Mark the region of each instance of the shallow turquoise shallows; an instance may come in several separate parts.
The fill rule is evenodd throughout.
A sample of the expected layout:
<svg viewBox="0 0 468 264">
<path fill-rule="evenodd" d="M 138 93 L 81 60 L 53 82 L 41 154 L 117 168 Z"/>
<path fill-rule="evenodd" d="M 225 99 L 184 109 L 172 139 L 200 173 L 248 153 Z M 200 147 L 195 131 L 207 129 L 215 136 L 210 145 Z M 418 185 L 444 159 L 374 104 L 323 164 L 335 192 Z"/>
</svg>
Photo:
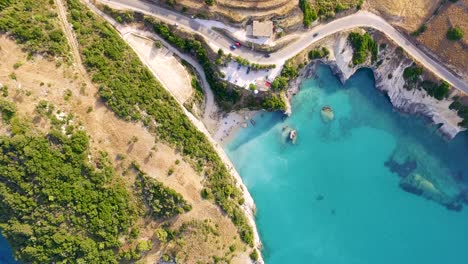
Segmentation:
<svg viewBox="0 0 468 264">
<path fill-rule="evenodd" d="M 225 149 L 248 187 L 257 205 L 257 224 L 264 247 L 263 254 L 267 264 L 294 263 L 339 264 L 377 263 L 382 264 L 449 264 L 468 263 L 468 207 L 459 212 L 451 211 L 435 202 L 404 191 L 399 186 L 400 177 L 383 164 L 390 159 L 400 161 L 409 159 L 418 163 L 415 172 L 430 180 L 448 195 L 454 196 L 465 188 L 464 174 L 468 178 L 468 133 L 461 134 L 449 143 L 438 135 L 435 127 L 414 116 L 405 116 L 392 110 L 389 100 L 374 88 L 374 79 L 370 70 L 359 70 L 343 87 L 327 67 L 319 65 L 316 78 L 305 81 L 300 92 L 293 100 L 293 115 L 284 121 L 279 113 L 260 113 L 255 116 L 256 125 L 239 131 Z M 334 120 L 329 123 L 323 121 L 320 111 L 323 106 L 330 106 L 334 111 Z M 287 126 L 298 131 L 296 145 L 286 142 L 286 133 L 282 130 Z"/>
</svg>

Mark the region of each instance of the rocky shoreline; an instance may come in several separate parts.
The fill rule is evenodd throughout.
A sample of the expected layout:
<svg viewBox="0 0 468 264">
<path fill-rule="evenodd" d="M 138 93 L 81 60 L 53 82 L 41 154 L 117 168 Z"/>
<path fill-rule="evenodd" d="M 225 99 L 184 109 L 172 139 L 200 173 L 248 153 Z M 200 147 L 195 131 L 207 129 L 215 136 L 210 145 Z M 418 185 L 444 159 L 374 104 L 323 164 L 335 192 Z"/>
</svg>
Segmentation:
<svg viewBox="0 0 468 264">
<path fill-rule="evenodd" d="M 375 80 L 375 87 L 386 95 L 395 109 L 401 112 L 424 117 L 434 124 L 439 125 L 438 130 L 441 136 L 451 140 L 460 132 L 466 130 L 458 125 L 461 119 L 455 111 L 449 109 L 449 105 L 454 101 L 450 98 L 458 91 L 453 90 L 450 97 L 440 101 L 430 96 L 423 90 L 414 89 L 410 90 L 406 89 L 403 74 L 404 69 L 413 64 L 412 60 L 406 57 L 395 45 L 385 38 L 386 48 L 380 52 L 378 60 L 383 63 L 372 64 L 369 60 L 366 64 L 352 67 L 352 60 L 353 50 L 347 39 L 348 33 L 339 33 L 335 36 L 324 41 L 323 46 L 330 50 L 330 56 L 326 59 L 321 59 L 311 62 L 302 69 L 296 79 L 292 80 L 286 93 L 287 99 L 287 115 L 291 115 L 291 101 L 293 96 L 298 93 L 302 80 L 314 78 L 318 64 L 324 64 L 329 66 L 334 74 L 344 83 L 360 68 L 368 68 L 372 70 Z M 415 170 L 415 163 L 400 164 L 390 160 L 385 164 L 389 169 L 398 171 L 403 168 L 408 170 L 404 176 L 398 173 L 401 179 L 399 185 L 402 190 L 435 201 L 450 210 L 460 211 L 463 203 L 468 203 L 468 192 L 451 192 L 449 188 L 443 188 L 437 184 L 437 180 L 418 174 Z M 449 183 L 448 186 L 454 186 L 457 184 Z"/>
<path fill-rule="evenodd" d="M 405 88 L 405 81 L 403 77 L 403 72 L 405 68 L 413 64 L 413 61 L 405 56 L 391 41 L 384 38 L 386 45 L 384 49 L 380 51 L 378 59 L 381 63 L 373 64 L 369 61 L 361 65 L 356 66 L 352 66 L 352 62 L 353 50 L 347 39 L 348 33 L 339 33 L 334 37 L 330 38 L 322 45 L 330 50 L 330 54 L 328 58 L 318 60 L 318 62 L 328 65 L 343 84 L 358 70 L 362 68 L 368 68 L 372 70 L 375 80 L 375 87 L 382 92 L 386 94 L 395 109 L 401 112 L 424 117 L 430 120 L 432 123 L 440 125 L 438 129 L 442 136 L 448 139 L 452 139 L 460 132 L 466 130 L 458 125 L 462 120 L 455 111 L 449 109 L 449 105 L 454 101 L 450 99 L 438 100 L 430 96 L 423 90 L 414 89 L 410 90 Z M 302 69 L 298 77 L 290 82 L 290 87 L 286 93 L 288 100 L 286 114 L 290 116 L 291 112 L 290 102 L 293 96 L 297 93 L 303 80 L 314 76 L 317 62 L 312 62 Z M 451 93 L 457 93 L 454 89 Z"/>
</svg>

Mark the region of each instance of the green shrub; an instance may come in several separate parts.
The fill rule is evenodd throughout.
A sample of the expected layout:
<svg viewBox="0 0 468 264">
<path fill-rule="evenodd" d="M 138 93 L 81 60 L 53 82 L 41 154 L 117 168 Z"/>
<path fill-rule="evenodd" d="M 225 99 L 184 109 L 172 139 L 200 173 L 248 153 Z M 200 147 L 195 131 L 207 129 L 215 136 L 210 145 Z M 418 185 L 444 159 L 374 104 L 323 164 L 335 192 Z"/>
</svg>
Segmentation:
<svg viewBox="0 0 468 264">
<path fill-rule="evenodd" d="M 463 38 L 464 34 L 463 30 L 459 27 L 450 27 L 452 28 L 448 29 L 446 36 L 448 40 L 454 41 L 461 40 Z"/>
<path fill-rule="evenodd" d="M 16 113 L 16 108 L 15 104 L 11 102 L 4 99 L 0 99 L 0 112 L 2 115 L 2 117 L 3 121 L 9 123 L 10 121 Z"/>
<path fill-rule="evenodd" d="M 255 249 L 250 253 L 249 257 L 250 255 L 251 260 L 256 261 L 258 261 L 259 257 L 258 251 Z"/>
<path fill-rule="evenodd" d="M 271 84 L 271 86 L 272 90 L 277 91 L 278 91 L 282 90 L 286 88 L 288 84 L 288 79 L 286 77 L 278 76 Z"/>
<path fill-rule="evenodd" d="M 170 218 L 182 213 L 190 211 L 192 207 L 187 202 L 181 195 L 172 189 L 166 187 L 161 183 L 155 179 L 149 177 L 145 174 L 142 171 L 138 170 L 138 177 L 137 188 L 141 193 L 145 202 L 151 210 L 150 213 L 153 218 L 157 220 L 165 219 Z"/>
<path fill-rule="evenodd" d="M 412 35 L 417 37 L 418 36 L 427 30 L 427 26 L 428 25 L 424 24 L 420 26 L 417 30 L 410 34 L 412 34 Z"/>
<path fill-rule="evenodd" d="M 316 59 L 323 58 L 328 56 L 330 52 L 329 51 L 326 47 L 321 47 L 323 48 L 314 49 L 310 51 L 309 51 L 308 55 L 309 59 Z"/>
<path fill-rule="evenodd" d="M 262 106 L 263 108 L 269 111 L 278 110 L 286 110 L 286 105 L 283 99 L 280 95 L 272 94 L 270 95 L 268 95 L 265 99 Z"/>
<path fill-rule="evenodd" d="M 362 64 L 367 60 L 369 51 L 371 54 L 371 59 L 373 64 L 377 60 L 378 50 L 378 46 L 369 33 L 360 34 L 355 32 L 349 34 L 348 38 L 353 48 L 353 58 L 352 60 L 354 65 Z"/>
<path fill-rule="evenodd" d="M 204 0 L 205 4 L 206 4 L 210 6 L 214 5 L 214 0 Z"/>
<path fill-rule="evenodd" d="M 450 90 L 450 86 L 447 82 L 443 81 L 442 80 L 440 84 L 437 84 L 431 81 L 426 80 L 421 83 L 421 85 L 425 91 L 426 90 L 429 95 L 439 100 L 441 100 L 447 97 Z"/>
<path fill-rule="evenodd" d="M 413 65 L 406 68 L 405 69 L 403 73 L 403 78 L 404 76 L 405 81 L 410 82 L 416 82 L 419 78 L 423 72 L 423 70 L 422 68 L 415 65 Z"/>
<path fill-rule="evenodd" d="M 297 66 L 293 65 L 290 61 L 287 61 L 284 65 L 282 70 L 281 72 L 281 76 L 290 79 L 294 78 L 298 76 L 298 71 Z"/>
<path fill-rule="evenodd" d="M 317 20 L 317 14 L 315 10 L 310 6 L 309 0 L 300 0 L 299 3 L 300 8 L 303 12 L 303 23 L 305 27 L 309 27 L 313 21 Z"/>
</svg>

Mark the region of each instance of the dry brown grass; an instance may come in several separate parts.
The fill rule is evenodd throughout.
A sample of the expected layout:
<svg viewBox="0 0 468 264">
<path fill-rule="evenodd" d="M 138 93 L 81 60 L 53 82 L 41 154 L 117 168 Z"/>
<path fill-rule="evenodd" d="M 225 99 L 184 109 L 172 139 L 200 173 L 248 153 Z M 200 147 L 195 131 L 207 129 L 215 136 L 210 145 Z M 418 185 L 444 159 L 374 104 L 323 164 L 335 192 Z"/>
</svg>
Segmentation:
<svg viewBox="0 0 468 264">
<path fill-rule="evenodd" d="M 154 177 L 183 195 L 193 207 L 191 211 L 171 221 L 175 227 L 179 227 L 182 223 L 193 220 L 203 221 L 207 219 L 216 229 L 219 235 L 216 239 L 201 240 L 197 235 L 189 234 L 183 239 L 187 242 L 179 250 L 189 256 L 184 263 L 195 263 L 200 260 L 204 263 L 212 260 L 211 255 L 224 256 L 230 245 L 235 244 L 237 249 L 235 254 L 245 259 L 246 255 L 241 252 L 245 248 L 238 238 L 237 230 L 228 217 L 221 212 L 218 207 L 208 201 L 201 199 L 200 194 L 202 187 L 202 178 L 180 155 L 167 145 L 156 142 L 154 137 L 139 123 L 126 122 L 118 118 L 98 99 L 96 87 L 82 74 L 73 66 L 62 66 L 58 67 L 52 62 L 38 57 L 28 61 L 26 55 L 12 40 L 0 35 L 0 83 L 9 87 L 9 99 L 15 101 L 20 115 L 34 118 L 36 128 L 47 131 L 49 125 L 47 121 L 39 118 L 35 112 L 35 107 L 40 100 L 45 100 L 52 103 L 63 112 L 73 114 L 75 124 L 81 124 L 89 135 L 92 152 L 106 151 L 113 160 L 116 171 L 125 175 L 123 179 L 129 191 L 132 191 L 135 178 L 132 173 L 123 173 L 132 161 L 136 161 L 149 176 Z M 151 252 L 143 259 L 142 263 L 154 263 L 160 256 L 160 247 L 154 235 L 154 230 L 161 224 L 150 219 L 139 219 L 138 223 L 141 231 L 139 239 L 152 239 L 155 246 Z M 72 96 L 68 101 L 64 99 L 64 94 L 67 89 L 72 90 Z M 19 61 L 24 64 L 16 69 L 12 66 Z M 168 171 L 170 167 L 174 168 L 174 173 L 168 177 Z M 129 144 L 131 137 L 138 138 L 137 142 Z M 17 80 L 13 80 L 10 76 L 14 71 Z M 116 159 L 117 155 L 123 155 L 125 159 Z M 177 160 L 181 161 L 178 165 L 174 164 Z M 90 106 L 92 111 L 88 112 Z"/>
<path fill-rule="evenodd" d="M 365 0 L 365 8 L 381 15 L 390 22 L 404 29 L 408 32 L 413 32 L 433 14 L 442 1 L 443 0 L 369 0 Z"/>
<path fill-rule="evenodd" d="M 461 0 L 455 3 L 448 3 L 440 10 L 439 14 L 429 21 L 427 25 L 427 30 L 417 38 L 417 39 L 443 62 L 447 64 L 451 68 L 456 71 L 466 79 L 468 79 L 468 36 L 468 0 Z M 446 38 L 447 30 L 453 26 L 458 26 L 464 31 L 465 35 L 463 39 L 459 41 L 451 41 Z"/>
<path fill-rule="evenodd" d="M 173 8 L 180 10 L 184 7 L 189 9 L 186 11 L 190 14 L 203 14 L 213 18 L 221 19 L 225 18 L 233 22 L 241 22 L 251 17 L 259 17 L 280 16 L 288 14 L 296 10 L 299 10 L 298 5 L 298 1 L 280 0 L 217 0 L 213 6 L 207 6 L 203 0 L 178 0 Z M 163 0 L 150 0 L 153 2 L 163 4 L 167 2 Z"/>
</svg>

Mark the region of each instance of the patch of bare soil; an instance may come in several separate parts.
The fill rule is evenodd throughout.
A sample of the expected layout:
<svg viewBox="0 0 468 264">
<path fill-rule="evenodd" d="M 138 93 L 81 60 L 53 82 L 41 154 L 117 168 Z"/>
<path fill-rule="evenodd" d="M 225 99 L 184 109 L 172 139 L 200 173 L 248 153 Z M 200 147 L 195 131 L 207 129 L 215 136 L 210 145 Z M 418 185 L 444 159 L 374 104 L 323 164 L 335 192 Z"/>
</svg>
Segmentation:
<svg viewBox="0 0 468 264">
<path fill-rule="evenodd" d="M 443 62 L 447 64 L 453 70 L 457 72 L 467 80 L 468 80 L 468 36 L 468 0 L 460 0 L 455 3 L 447 2 L 441 9 L 436 16 L 427 23 L 427 30 L 416 39 L 419 41 Z M 446 34 L 448 29 L 455 26 L 461 28 L 465 34 L 464 38 L 458 41 L 451 41 L 447 39 Z"/>
<path fill-rule="evenodd" d="M 236 244 L 234 255 L 238 255 L 232 262 L 246 257 L 244 246 L 240 241 L 235 227 L 227 216 L 222 213 L 217 206 L 208 201 L 201 199 L 200 194 L 202 177 L 172 148 L 159 142 L 155 142 L 155 138 L 139 123 L 126 122 L 116 117 L 98 98 L 97 89 L 75 66 L 58 66 L 53 62 L 38 57 L 28 60 L 26 55 L 13 41 L 2 35 L 0 39 L 0 83 L 8 87 L 8 97 L 16 102 L 19 114 L 33 118 L 36 128 L 47 130 L 49 125 L 36 114 L 35 108 L 39 101 L 44 100 L 54 104 L 56 109 L 66 114 L 74 114 L 74 123 L 82 125 L 90 137 L 91 148 L 93 152 L 105 151 L 113 161 L 117 172 L 122 174 L 129 191 L 133 190 L 135 178 L 131 173 L 125 173 L 130 163 L 135 160 L 148 175 L 157 179 L 178 192 L 194 207 L 191 211 L 171 220 L 175 227 L 179 227 L 185 222 L 195 220 L 201 222 L 206 221 L 213 225 L 218 235 L 211 239 L 202 239 L 198 236 L 190 235 L 184 236 L 185 244 L 179 248 L 187 257 L 183 263 L 192 263 L 212 261 L 212 256 L 225 256 L 231 245 Z M 153 263 L 161 257 L 161 248 L 154 234 L 154 230 L 161 224 L 149 219 L 140 219 L 140 237 L 136 240 L 145 239 L 152 239 L 154 247 L 152 251 L 143 259 L 142 263 Z M 172 175 L 168 173 L 170 168 L 174 171 Z"/>
<path fill-rule="evenodd" d="M 177 100 L 183 104 L 185 102 L 192 96 L 193 92 L 190 76 L 185 69 L 173 55 L 173 53 L 159 43 L 144 37 L 134 35 L 130 33 L 124 37 L 140 56 L 153 70 L 163 85 L 170 90 Z"/>
<path fill-rule="evenodd" d="M 420 25 L 424 23 L 434 12 L 439 6 L 442 0 L 394 0 L 390 1 L 386 0 L 366 0 L 364 6 L 367 9 L 382 16 L 394 25 L 398 26 L 410 33 L 418 29 Z"/>
</svg>

